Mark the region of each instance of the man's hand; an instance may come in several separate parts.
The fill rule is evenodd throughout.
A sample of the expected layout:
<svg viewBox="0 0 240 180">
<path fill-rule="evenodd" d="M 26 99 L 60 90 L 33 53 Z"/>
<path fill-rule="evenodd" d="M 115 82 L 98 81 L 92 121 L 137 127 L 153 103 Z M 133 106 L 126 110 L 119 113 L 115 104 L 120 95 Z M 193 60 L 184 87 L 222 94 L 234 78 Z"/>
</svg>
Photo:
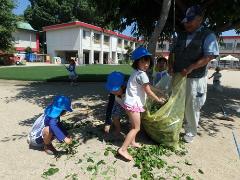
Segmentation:
<svg viewBox="0 0 240 180">
<path fill-rule="evenodd" d="M 67 144 L 71 144 L 72 142 L 72 138 L 70 138 L 66 137 L 64 140 L 65 143 Z"/>
<path fill-rule="evenodd" d="M 182 77 L 183 76 L 187 76 L 187 70 L 185 69 L 184 68 L 181 72 Z"/>
<path fill-rule="evenodd" d="M 184 68 L 181 72 L 182 77 L 183 76 L 186 76 L 192 72 L 193 69 L 190 65 L 188 68 Z"/>
</svg>

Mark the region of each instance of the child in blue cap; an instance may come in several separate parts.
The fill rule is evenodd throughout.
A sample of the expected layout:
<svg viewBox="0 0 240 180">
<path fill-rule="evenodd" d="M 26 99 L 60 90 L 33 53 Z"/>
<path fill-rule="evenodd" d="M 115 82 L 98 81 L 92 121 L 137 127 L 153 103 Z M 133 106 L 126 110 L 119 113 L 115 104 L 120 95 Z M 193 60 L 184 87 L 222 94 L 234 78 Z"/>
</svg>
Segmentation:
<svg viewBox="0 0 240 180">
<path fill-rule="evenodd" d="M 127 84 L 126 93 L 126 97 L 124 100 L 123 106 L 127 113 L 132 126 L 131 129 L 127 135 L 123 144 L 118 150 L 118 154 L 125 158 L 125 159 L 130 161 L 134 158 L 130 155 L 127 150 L 129 145 L 136 147 L 141 147 L 141 145 L 135 141 L 136 135 L 140 130 L 140 126 L 141 122 L 140 113 L 145 111 L 144 106 L 146 101 L 147 95 L 157 102 L 162 103 L 164 100 L 156 95 L 151 89 L 149 79 L 146 72 L 153 64 L 152 62 L 151 55 L 146 48 L 141 46 L 137 48 L 132 52 L 132 57 L 133 62 L 132 66 L 134 70 L 129 79 Z"/>
<path fill-rule="evenodd" d="M 52 142 L 52 140 L 56 137 L 60 142 L 64 142 L 68 144 L 72 144 L 72 138 L 70 138 L 67 132 L 60 121 L 60 116 L 63 116 L 68 110 L 68 112 L 72 112 L 71 105 L 71 101 L 68 97 L 64 96 L 56 96 L 53 101 L 53 103 L 48 106 L 45 110 L 43 114 L 34 122 L 31 132 L 29 133 L 28 140 L 29 146 L 36 147 L 43 147 L 45 152 L 50 155 L 57 153 L 57 150 L 53 147 Z"/>
<path fill-rule="evenodd" d="M 109 99 L 107 107 L 106 116 L 105 125 L 104 129 L 105 133 L 109 133 L 110 127 L 112 124 L 112 122 L 115 128 L 115 135 L 118 136 L 120 135 L 120 121 L 121 117 L 125 114 L 125 111 L 122 106 L 123 104 L 123 100 L 121 100 L 125 97 L 126 87 L 126 83 L 124 80 L 124 74 L 120 72 L 114 71 L 108 75 L 106 85 L 106 89 L 110 92 L 109 97 Z"/>
</svg>

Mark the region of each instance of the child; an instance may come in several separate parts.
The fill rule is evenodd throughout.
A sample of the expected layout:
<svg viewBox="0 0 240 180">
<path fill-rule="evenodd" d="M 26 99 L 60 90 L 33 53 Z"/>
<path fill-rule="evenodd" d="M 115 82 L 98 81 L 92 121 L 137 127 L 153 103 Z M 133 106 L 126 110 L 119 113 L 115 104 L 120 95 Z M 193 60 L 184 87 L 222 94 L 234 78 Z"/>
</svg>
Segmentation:
<svg viewBox="0 0 240 180">
<path fill-rule="evenodd" d="M 213 77 L 213 88 L 216 90 L 221 92 L 222 90 L 220 79 L 222 76 L 220 72 L 220 67 L 216 67 L 215 71 L 212 75 L 212 76 L 208 78 L 211 79 Z"/>
<path fill-rule="evenodd" d="M 133 62 L 132 66 L 134 70 L 129 79 L 127 84 L 126 95 L 123 106 L 125 109 L 131 122 L 132 128 L 127 135 L 123 144 L 118 150 L 118 154 L 125 158 L 125 159 L 130 161 L 134 158 L 130 155 L 127 150 L 130 144 L 134 147 L 141 147 L 140 143 L 136 143 L 135 138 L 140 129 L 140 113 L 146 111 L 144 110 L 144 106 L 146 99 L 147 95 L 151 97 L 153 99 L 160 103 L 163 103 L 163 99 L 161 99 L 154 94 L 150 88 L 149 81 L 149 79 L 146 73 L 146 72 L 152 65 L 151 55 L 148 51 L 148 50 L 143 47 L 139 47 L 133 51 L 132 56 Z"/>
<path fill-rule="evenodd" d="M 47 154 L 52 155 L 57 153 L 57 150 L 53 147 L 52 142 L 52 140 L 56 137 L 60 142 L 64 142 L 68 144 L 72 144 L 72 140 L 68 135 L 68 134 L 60 121 L 60 116 L 63 116 L 67 111 L 72 112 L 71 105 L 71 101 L 68 97 L 64 96 L 56 96 L 54 99 L 52 104 L 47 107 L 42 115 L 37 119 L 33 125 L 31 132 L 29 133 L 28 140 L 29 146 L 38 147 L 44 147 L 44 150 Z"/>
<path fill-rule="evenodd" d="M 126 84 L 124 80 L 124 75 L 120 72 L 118 72 L 114 71 L 108 75 L 106 86 L 106 88 L 110 93 L 109 98 L 106 115 L 105 125 L 104 129 L 105 133 L 109 133 L 110 127 L 112 123 L 113 122 L 115 129 L 115 135 L 118 136 L 120 135 L 120 122 L 121 116 L 125 114 L 125 110 L 122 108 L 123 102 L 123 100 L 122 100 L 125 96 L 126 88 Z"/>
<path fill-rule="evenodd" d="M 165 57 L 159 57 L 157 60 L 155 68 L 155 74 L 153 76 L 153 85 L 157 88 L 161 90 L 164 94 L 166 96 L 168 96 L 170 92 L 171 80 L 171 76 L 168 74 L 167 69 L 168 65 L 167 60 Z"/>
<path fill-rule="evenodd" d="M 155 86 L 164 76 L 168 75 L 167 70 L 167 59 L 164 57 L 159 57 L 157 60 L 155 68 L 155 72 L 156 72 L 153 77 L 153 82 Z"/>
<path fill-rule="evenodd" d="M 69 67 L 66 67 L 67 71 L 68 69 L 69 74 L 69 78 L 71 82 L 71 85 L 73 85 L 76 80 L 77 80 L 78 76 L 75 70 L 76 64 L 75 60 L 73 59 L 71 59 L 70 62 Z"/>
</svg>

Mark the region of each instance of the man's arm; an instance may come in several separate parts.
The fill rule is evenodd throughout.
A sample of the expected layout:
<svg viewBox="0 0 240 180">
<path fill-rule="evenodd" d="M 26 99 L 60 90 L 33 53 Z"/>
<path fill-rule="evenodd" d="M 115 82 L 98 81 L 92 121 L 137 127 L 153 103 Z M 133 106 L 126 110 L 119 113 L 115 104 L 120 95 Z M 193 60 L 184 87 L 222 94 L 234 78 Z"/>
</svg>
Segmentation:
<svg viewBox="0 0 240 180">
<path fill-rule="evenodd" d="M 194 70 L 204 66 L 206 65 L 213 59 L 219 55 L 219 50 L 218 43 L 216 37 L 213 33 L 212 33 L 208 35 L 204 41 L 203 48 L 203 53 L 204 53 L 203 57 L 199 59 L 196 63 L 192 64 L 188 67 L 184 69 L 182 69 L 184 70 L 180 73 L 184 76 L 188 75 L 190 73 Z"/>
<path fill-rule="evenodd" d="M 213 58 L 214 60 L 214 56 L 210 55 L 211 56 L 205 56 L 198 60 L 196 63 L 192 64 L 186 68 L 182 70 L 181 74 L 184 76 L 188 75 L 189 74 L 194 70 L 204 66 L 208 64 Z"/>
</svg>

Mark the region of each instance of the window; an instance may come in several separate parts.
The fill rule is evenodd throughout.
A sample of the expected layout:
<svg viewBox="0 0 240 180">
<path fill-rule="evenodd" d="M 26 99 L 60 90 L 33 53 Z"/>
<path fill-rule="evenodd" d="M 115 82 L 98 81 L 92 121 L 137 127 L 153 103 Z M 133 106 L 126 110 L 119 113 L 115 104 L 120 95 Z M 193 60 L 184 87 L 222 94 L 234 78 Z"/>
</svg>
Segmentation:
<svg viewBox="0 0 240 180">
<path fill-rule="evenodd" d="M 87 39 L 85 38 L 90 36 L 90 32 L 85 30 L 83 30 L 83 39 Z"/>
<path fill-rule="evenodd" d="M 118 47 L 122 47 L 122 39 L 118 39 L 117 47 L 118 45 Z"/>
<path fill-rule="evenodd" d="M 87 31 L 83 30 L 83 38 L 86 39 L 86 32 Z"/>
<path fill-rule="evenodd" d="M 104 36 L 104 43 L 105 45 L 109 45 L 110 39 L 110 37 L 108 36 Z"/>
<path fill-rule="evenodd" d="M 240 50 L 240 43 L 237 43 L 236 46 L 236 50 Z"/>
<path fill-rule="evenodd" d="M 122 59 L 123 57 L 124 56 L 120 53 L 117 53 L 117 59 Z"/>
<path fill-rule="evenodd" d="M 127 47 L 128 45 L 128 41 L 124 40 L 124 47 Z"/>
<path fill-rule="evenodd" d="M 100 42 L 100 34 L 94 33 L 94 43 L 99 44 Z"/>
<path fill-rule="evenodd" d="M 167 50 L 166 44 L 164 43 L 158 43 L 157 49 L 160 50 Z"/>
<path fill-rule="evenodd" d="M 14 40 L 15 44 L 19 44 L 19 37 L 13 37 L 13 42 Z"/>
<path fill-rule="evenodd" d="M 130 47 L 133 48 L 133 44 L 135 43 L 131 42 L 130 43 Z"/>
<path fill-rule="evenodd" d="M 222 43 L 220 47 L 221 50 L 232 50 L 233 48 L 233 43 Z"/>
</svg>

